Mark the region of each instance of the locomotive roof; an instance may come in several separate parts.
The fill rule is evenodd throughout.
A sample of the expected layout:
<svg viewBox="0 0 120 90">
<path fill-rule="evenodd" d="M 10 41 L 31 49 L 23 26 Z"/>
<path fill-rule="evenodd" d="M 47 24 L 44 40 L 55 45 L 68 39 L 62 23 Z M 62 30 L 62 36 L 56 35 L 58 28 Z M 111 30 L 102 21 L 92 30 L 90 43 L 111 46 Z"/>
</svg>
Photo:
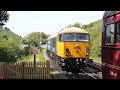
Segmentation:
<svg viewBox="0 0 120 90">
<path fill-rule="evenodd" d="M 48 39 L 53 38 L 57 36 L 57 33 L 54 34 L 48 37 Z"/>
<path fill-rule="evenodd" d="M 120 11 L 105 11 L 103 17 L 106 17 L 111 16 L 119 12 L 120 12 Z"/>
<path fill-rule="evenodd" d="M 66 28 L 60 31 L 59 34 L 64 33 L 88 33 L 88 32 L 80 28 L 74 27 L 68 27 L 70 28 Z"/>
</svg>

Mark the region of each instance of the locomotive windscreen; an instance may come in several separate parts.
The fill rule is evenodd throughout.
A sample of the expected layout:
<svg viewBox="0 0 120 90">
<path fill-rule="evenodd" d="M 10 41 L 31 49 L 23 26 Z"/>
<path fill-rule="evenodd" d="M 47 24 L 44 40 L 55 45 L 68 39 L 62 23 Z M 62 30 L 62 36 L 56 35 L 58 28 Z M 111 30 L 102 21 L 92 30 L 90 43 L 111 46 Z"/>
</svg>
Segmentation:
<svg viewBox="0 0 120 90">
<path fill-rule="evenodd" d="M 90 41 L 89 34 L 79 33 L 63 33 L 65 34 L 61 34 L 60 40 L 64 42 L 68 42 L 66 41 L 70 42 L 75 41 L 80 41 L 89 42 Z"/>
</svg>

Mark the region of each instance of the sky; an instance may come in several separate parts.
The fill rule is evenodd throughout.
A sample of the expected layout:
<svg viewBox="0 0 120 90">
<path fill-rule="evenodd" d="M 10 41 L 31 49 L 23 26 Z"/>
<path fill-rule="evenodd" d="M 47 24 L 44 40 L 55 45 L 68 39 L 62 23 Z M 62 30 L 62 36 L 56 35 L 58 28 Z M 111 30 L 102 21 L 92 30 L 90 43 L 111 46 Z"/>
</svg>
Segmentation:
<svg viewBox="0 0 120 90">
<path fill-rule="evenodd" d="M 47 34 L 51 35 L 57 32 L 71 24 L 78 23 L 84 24 L 88 24 L 92 22 L 94 22 L 98 20 L 102 19 L 104 12 L 105 11 L 8 11 L 8 12 L 10 15 L 9 19 L 7 23 L 4 24 L 7 24 L 3 27 L 8 27 L 11 31 L 20 36 L 24 37 L 30 33 L 33 32 L 43 32 Z"/>
</svg>

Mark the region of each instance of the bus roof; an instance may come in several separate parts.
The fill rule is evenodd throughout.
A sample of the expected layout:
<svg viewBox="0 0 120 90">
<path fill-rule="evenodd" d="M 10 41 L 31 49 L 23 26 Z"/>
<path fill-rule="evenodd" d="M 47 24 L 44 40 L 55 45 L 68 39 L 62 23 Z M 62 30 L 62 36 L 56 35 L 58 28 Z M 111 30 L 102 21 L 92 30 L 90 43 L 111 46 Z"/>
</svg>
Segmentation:
<svg viewBox="0 0 120 90">
<path fill-rule="evenodd" d="M 103 17 L 106 17 L 111 16 L 119 12 L 120 12 L 120 11 L 105 11 Z"/>
</svg>

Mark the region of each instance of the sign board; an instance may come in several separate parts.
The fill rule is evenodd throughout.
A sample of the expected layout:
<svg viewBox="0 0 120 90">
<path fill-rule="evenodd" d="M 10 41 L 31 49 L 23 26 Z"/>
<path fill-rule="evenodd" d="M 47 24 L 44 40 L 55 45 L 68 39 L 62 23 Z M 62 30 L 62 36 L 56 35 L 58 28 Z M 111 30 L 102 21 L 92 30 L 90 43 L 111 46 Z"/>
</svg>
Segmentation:
<svg viewBox="0 0 120 90">
<path fill-rule="evenodd" d="M 31 51 L 33 54 L 38 54 L 38 49 L 35 49 Z"/>
</svg>

